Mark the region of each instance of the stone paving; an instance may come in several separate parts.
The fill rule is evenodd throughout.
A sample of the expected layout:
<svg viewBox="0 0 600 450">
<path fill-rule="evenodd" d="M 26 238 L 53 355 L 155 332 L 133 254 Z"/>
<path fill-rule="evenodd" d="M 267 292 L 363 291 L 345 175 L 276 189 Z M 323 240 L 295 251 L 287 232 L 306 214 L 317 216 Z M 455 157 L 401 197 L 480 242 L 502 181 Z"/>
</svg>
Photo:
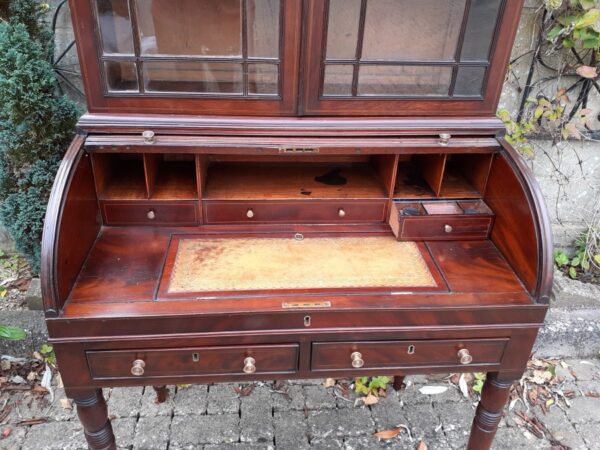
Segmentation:
<svg viewBox="0 0 600 450">
<path fill-rule="evenodd" d="M 355 406 L 355 397 L 346 398 L 323 386 L 321 380 L 292 381 L 278 384 L 268 383 L 257 384 L 249 395 L 239 395 L 236 384 L 181 387 L 170 386 L 170 396 L 166 403 L 156 404 L 153 388 L 120 388 L 105 391 L 112 422 L 120 449 L 167 450 L 195 449 L 206 450 L 312 449 L 316 450 L 343 449 L 416 449 L 422 439 L 430 450 L 464 449 L 476 405 L 474 401 L 465 399 L 456 387 L 439 375 L 407 377 L 408 387 L 398 394 L 389 389 L 387 396 L 371 407 Z M 77 450 L 86 448 L 82 432 L 74 411 L 62 407 L 60 400 L 65 394 L 58 388 L 54 404 L 36 400 L 21 392 L 4 393 L 0 403 L 15 405 L 9 417 L 4 420 L 0 430 L 13 429 L 7 437 L 0 440 L 0 448 L 28 450 Z M 600 392 L 600 360 L 566 361 L 571 370 L 558 367 L 564 380 L 564 389 L 572 389 L 577 393 L 566 412 L 554 405 L 545 416 L 538 407 L 527 412 L 528 416 L 535 416 L 546 425 L 553 438 L 574 450 L 600 450 L 600 398 L 582 395 L 591 392 Z M 518 425 L 514 412 L 524 407 L 520 403 L 501 422 L 494 449 L 502 450 L 561 449 L 545 438 L 539 439 Z M 393 428 L 402 426 L 402 431 L 396 438 L 380 442 L 372 433 Z M 450 387 L 444 394 L 424 395 L 418 392 L 423 385 L 440 385 Z M 33 417 L 49 417 L 48 423 L 24 427 L 15 426 L 16 422 Z"/>
</svg>

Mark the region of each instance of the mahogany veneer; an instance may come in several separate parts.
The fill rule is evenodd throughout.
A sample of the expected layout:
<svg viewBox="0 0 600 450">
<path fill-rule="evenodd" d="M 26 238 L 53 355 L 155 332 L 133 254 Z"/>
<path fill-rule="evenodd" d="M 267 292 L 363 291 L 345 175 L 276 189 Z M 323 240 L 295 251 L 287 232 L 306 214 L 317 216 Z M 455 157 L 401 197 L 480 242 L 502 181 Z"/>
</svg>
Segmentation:
<svg viewBox="0 0 600 450">
<path fill-rule="evenodd" d="M 78 123 L 78 132 L 58 173 L 47 211 L 42 248 L 42 291 L 50 339 L 54 346 L 67 394 L 75 400 L 88 444 L 93 450 L 117 449 L 101 387 L 153 385 L 159 401 L 166 401 L 168 384 L 386 375 L 395 376 L 394 388 L 400 389 L 405 375 L 432 372 L 486 371 L 488 375 L 468 445 L 469 450 L 489 450 L 512 382 L 521 376 L 547 310 L 552 282 L 552 246 L 549 222 L 540 192 L 521 156 L 501 137 L 502 124 L 494 115 L 523 0 L 499 0 L 374 2 L 370 0 L 216 0 L 202 1 L 70 0 L 89 111 Z M 177 276 L 192 276 L 194 265 L 212 261 L 212 270 L 222 270 L 229 246 L 215 244 L 231 238 L 267 245 L 275 237 L 284 246 L 323 236 L 329 239 L 311 260 L 293 251 L 282 251 L 265 263 L 279 264 L 272 273 L 306 273 L 332 260 L 340 280 L 362 276 L 336 285 L 314 276 L 286 289 L 283 282 L 254 287 L 260 255 L 249 248 L 225 286 L 169 290 L 181 241 L 202 238 L 204 251 L 188 254 Z M 424 280 L 412 286 L 367 275 L 387 273 L 380 264 L 399 259 L 397 252 L 374 260 L 364 245 L 368 237 L 386 237 L 377 254 L 388 254 L 392 244 L 411 250 L 409 275 L 421 274 Z M 352 246 L 334 254 L 346 237 Z M 348 269 L 357 260 L 365 270 Z M 416 36 L 411 41 L 390 36 Z"/>
</svg>

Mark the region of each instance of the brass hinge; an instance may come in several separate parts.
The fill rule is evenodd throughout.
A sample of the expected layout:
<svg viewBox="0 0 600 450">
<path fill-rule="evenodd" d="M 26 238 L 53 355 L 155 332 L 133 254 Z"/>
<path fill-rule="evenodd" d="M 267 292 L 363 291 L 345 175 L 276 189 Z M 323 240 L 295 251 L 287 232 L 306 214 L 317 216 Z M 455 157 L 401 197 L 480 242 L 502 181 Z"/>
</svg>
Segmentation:
<svg viewBox="0 0 600 450">
<path fill-rule="evenodd" d="M 298 147 L 296 148 L 279 148 L 279 153 L 282 154 L 300 154 L 315 153 L 319 153 L 319 148 L 304 148 Z"/>
</svg>

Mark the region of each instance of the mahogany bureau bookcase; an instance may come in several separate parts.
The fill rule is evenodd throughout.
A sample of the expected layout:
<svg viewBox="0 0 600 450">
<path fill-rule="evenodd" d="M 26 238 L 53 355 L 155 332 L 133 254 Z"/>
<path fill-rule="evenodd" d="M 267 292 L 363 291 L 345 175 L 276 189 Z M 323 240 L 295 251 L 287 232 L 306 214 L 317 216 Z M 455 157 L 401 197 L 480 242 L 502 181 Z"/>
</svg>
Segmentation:
<svg viewBox="0 0 600 450">
<path fill-rule="evenodd" d="M 398 389 L 405 374 L 486 371 L 488 376 L 475 417 L 468 449 L 489 449 L 513 381 L 521 376 L 547 309 L 552 281 L 551 232 L 541 194 L 524 161 L 502 137 L 502 123 L 494 116 L 522 6 L 522 0 L 70 0 L 88 107 L 58 174 L 47 211 L 42 250 L 43 297 L 48 327 L 68 396 L 74 398 L 90 449 L 116 449 L 101 387 L 154 385 L 162 401 L 166 384 L 393 375 Z"/>
</svg>

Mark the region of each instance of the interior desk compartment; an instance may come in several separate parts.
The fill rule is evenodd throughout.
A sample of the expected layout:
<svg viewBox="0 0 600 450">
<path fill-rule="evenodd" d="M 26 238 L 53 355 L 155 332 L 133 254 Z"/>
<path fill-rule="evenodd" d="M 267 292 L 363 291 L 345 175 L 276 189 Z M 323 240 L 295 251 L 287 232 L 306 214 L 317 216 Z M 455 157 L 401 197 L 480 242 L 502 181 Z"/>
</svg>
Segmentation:
<svg viewBox="0 0 600 450">
<path fill-rule="evenodd" d="M 220 374 L 239 375 L 259 373 L 269 374 L 282 373 L 293 373 L 297 371 L 299 346 L 295 344 L 284 344 L 280 345 L 228 346 L 167 349 L 154 349 L 91 351 L 86 352 L 91 375 L 93 379 L 139 378 L 184 376 L 197 375 L 215 375 Z"/>
<path fill-rule="evenodd" d="M 322 342 L 313 344 L 311 370 L 318 371 L 360 369 L 396 369 L 420 366 L 474 366 L 496 364 L 500 364 L 508 339 L 500 338 L 496 339 L 460 340 L 402 341 Z"/>
<path fill-rule="evenodd" d="M 438 240 L 461 239 L 484 239 L 488 237 L 493 224 L 494 215 L 490 208 L 481 200 L 465 200 L 459 201 L 402 202 L 395 203 L 390 209 L 389 224 L 395 236 L 400 240 Z"/>
</svg>

